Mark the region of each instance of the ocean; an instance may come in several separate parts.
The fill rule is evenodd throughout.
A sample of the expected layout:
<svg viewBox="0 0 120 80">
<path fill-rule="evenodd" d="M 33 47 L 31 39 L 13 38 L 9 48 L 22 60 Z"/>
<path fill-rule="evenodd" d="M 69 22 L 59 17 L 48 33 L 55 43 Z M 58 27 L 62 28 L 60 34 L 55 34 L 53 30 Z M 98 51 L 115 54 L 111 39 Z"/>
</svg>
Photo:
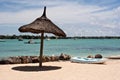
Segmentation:
<svg viewBox="0 0 120 80">
<path fill-rule="evenodd" d="M 77 40 L 71 39 L 53 39 L 49 40 L 44 40 L 44 55 L 50 55 L 48 56 L 55 55 L 60 55 L 62 53 L 68 54 L 72 56 L 88 57 L 86 56 L 90 55 L 94 55 L 93 56 L 97 54 L 102 54 L 104 57 L 114 55 L 120 55 L 120 39 L 75 39 Z M 22 40 L 24 41 L 19 41 L 16 39 L 4 39 L 4 41 L 0 41 L 0 58 L 14 56 L 38 56 L 40 51 L 39 52 L 40 48 L 40 43 L 39 45 L 40 39 L 34 39 L 33 41 L 37 43 L 38 44 L 27 44 L 26 42 L 30 41 L 27 39 Z"/>
</svg>

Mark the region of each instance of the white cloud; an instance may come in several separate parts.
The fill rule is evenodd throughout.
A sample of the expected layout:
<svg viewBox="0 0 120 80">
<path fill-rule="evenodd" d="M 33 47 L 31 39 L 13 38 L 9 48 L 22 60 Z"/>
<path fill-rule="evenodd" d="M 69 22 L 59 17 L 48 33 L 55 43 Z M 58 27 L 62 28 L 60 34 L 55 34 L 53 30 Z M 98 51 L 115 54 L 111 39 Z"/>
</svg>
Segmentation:
<svg viewBox="0 0 120 80">
<path fill-rule="evenodd" d="M 0 22 L 1 24 L 6 23 L 11 23 L 9 24 L 14 23 L 23 23 L 30 22 L 36 18 L 37 17 L 39 17 L 39 13 L 41 16 L 41 9 L 39 10 L 34 10 L 36 9 L 32 10 L 25 11 L 17 12 L 6 12 L 0 13 L 0 18 L 1 18 Z"/>
<path fill-rule="evenodd" d="M 115 9 L 108 11 L 98 13 L 94 14 L 91 14 L 95 16 L 93 17 L 95 22 L 96 23 L 91 23 L 94 25 L 102 27 L 112 28 L 116 28 L 120 26 L 120 14 L 119 16 L 120 12 L 120 8 L 119 10 L 120 7 L 116 8 L 118 9 Z"/>
<path fill-rule="evenodd" d="M 76 2 L 72 2 L 61 1 L 60 3 L 56 2 L 58 1 L 52 2 L 47 1 L 49 2 L 43 1 L 45 2 L 40 4 L 45 5 L 49 5 L 49 7 L 47 7 L 47 17 L 50 19 L 63 29 L 67 34 L 69 36 L 85 35 L 88 36 L 93 35 L 91 36 L 102 35 L 120 35 L 120 33 L 118 31 L 120 30 L 119 26 L 120 28 L 120 7 L 117 8 L 112 10 L 99 12 L 100 11 L 106 9 L 107 9 L 107 7 L 103 7 L 92 5 L 81 5 Z M 25 10 L 17 12 L 0 12 L 0 24 L 6 24 L 4 23 L 13 24 L 20 23 L 25 24 L 29 23 L 35 20 L 36 18 L 41 16 L 43 11 L 43 8 L 36 8 L 38 9 L 33 9 Z M 34 5 L 34 3 L 28 2 L 29 4 Z M 26 2 L 21 2 L 24 3 L 28 3 Z M 39 4 L 40 3 L 36 4 L 39 5 Z M 55 6 L 50 6 L 53 5 Z"/>
<path fill-rule="evenodd" d="M 91 12 L 97 10 L 99 10 L 104 9 L 96 6 L 90 6 L 78 5 L 80 4 L 73 2 L 75 3 L 67 3 L 61 2 L 62 4 L 61 6 L 49 7 L 48 6 L 47 13 L 47 14 L 49 18 L 54 20 L 58 22 L 63 22 L 67 23 L 67 22 L 69 23 L 74 22 L 72 23 L 76 22 L 85 21 L 85 22 L 87 21 L 87 17 L 89 18 L 90 11 Z M 23 22 L 23 23 L 27 21 L 32 21 L 33 19 L 38 17 L 41 16 L 43 9 L 42 7 L 42 9 L 40 8 L 36 9 L 34 9 L 21 11 L 17 12 L 4 12 L 0 13 L 0 17 L 2 18 L 0 21 L 0 23 L 14 23 Z M 50 2 L 49 4 L 51 4 Z M 54 2 L 53 4 L 55 4 Z"/>
</svg>

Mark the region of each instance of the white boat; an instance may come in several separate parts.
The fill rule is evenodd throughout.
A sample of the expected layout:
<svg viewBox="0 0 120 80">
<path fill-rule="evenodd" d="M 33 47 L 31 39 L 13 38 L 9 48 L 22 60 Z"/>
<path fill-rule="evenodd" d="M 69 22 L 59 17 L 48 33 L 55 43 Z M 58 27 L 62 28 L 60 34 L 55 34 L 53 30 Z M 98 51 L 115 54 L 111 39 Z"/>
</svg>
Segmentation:
<svg viewBox="0 0 120 80">
<path fill-rule="evenodd" d="M 77 57 L 73 57 L 73 59 L 72 57 L 70 61 L 72 62 L 81 63 L 96 64 L 101 64 L 105 63 L 106 60 L 103 58 L 85 58 Z"/>
<path fill-rule="evenodd" d="M 0 38 L 0 42 L 5 42 L 5 40 L 1 39 Z"/>
<path fill-rule="evenodd" d="M 23 41 L 23 38 L 19 37 L 18 40 L 19 41 Z"/>
<path fill-rule="evenodd" d="M 49 39 L 51 38 L 47 38 L 47 41 L 51 40 Z"/>
</svg>

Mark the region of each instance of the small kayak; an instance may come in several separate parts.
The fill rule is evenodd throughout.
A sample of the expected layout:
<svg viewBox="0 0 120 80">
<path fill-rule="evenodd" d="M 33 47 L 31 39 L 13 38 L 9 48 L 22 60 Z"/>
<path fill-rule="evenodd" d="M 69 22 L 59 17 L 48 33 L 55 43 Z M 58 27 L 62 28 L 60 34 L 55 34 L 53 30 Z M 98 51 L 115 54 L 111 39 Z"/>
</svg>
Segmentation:
<svg viewBox="0 0 120 80">
<path fill-rule="evenodd" d="M 105 63 L 105 59 L 103 58 L 98 59 L 100 58 L 85 58 L 77 57 L 73 57 L 73 59 L 72 57 L 70 61 L 72 62 L 81 63 L 96 64 L 101 64 Z"/>
</svg>

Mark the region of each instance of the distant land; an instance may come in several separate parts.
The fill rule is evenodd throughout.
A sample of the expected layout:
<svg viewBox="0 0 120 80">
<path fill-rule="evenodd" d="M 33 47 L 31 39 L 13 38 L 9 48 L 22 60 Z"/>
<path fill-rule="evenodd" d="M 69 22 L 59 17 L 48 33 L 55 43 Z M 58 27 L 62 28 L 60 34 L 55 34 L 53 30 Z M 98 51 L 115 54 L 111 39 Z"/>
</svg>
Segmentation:
<svg viewBox="0 0 120 80">
<path fill-rule="evenodd" d="M 49 38 L 52 39 L 120 39 L 120 36 L 84 36 L 80 37 L 82 36 L 78 37 L 80 36 L 70 37 L 62 37 L 50 36 Z M 24 39 L 40 39 L 40 36 L 30 35 L 0 35 L 0 39 L 17 39 L 21 38 Z M 48 38 L 48 37 L 49 36 L 45 36 L 44 38 Z"/>
</svg>

